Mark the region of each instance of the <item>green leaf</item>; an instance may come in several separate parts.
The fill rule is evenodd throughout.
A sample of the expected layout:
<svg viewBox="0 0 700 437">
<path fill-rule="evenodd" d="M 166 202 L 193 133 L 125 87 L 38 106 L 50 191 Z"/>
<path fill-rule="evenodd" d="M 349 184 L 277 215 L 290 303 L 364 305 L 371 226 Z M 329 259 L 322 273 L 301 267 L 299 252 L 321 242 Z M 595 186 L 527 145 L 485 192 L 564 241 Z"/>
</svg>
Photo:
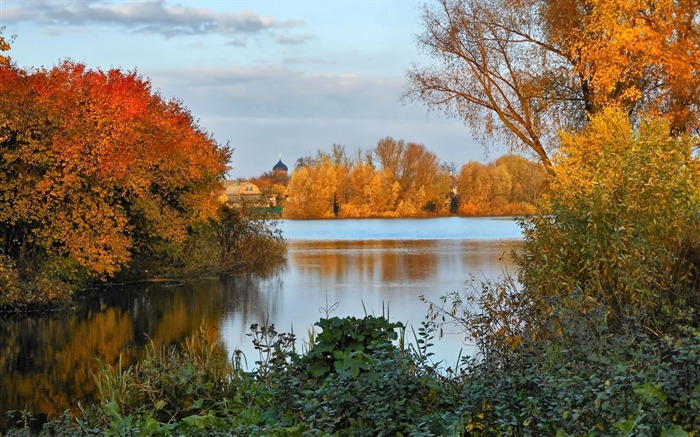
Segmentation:
<svg viewBox="0 0 700 437">
<path fill-rule="evenodd" d="M 664 394 L 661 383 L 647 382 L 637 386 L 634 389 L 635 394 L 642 395 L 646 400 L 655 399 L 661 402 L 666 402 L 666 395 Z"/>
<path fill-rule="evenodd" d="M 320 377 L 324 375 L 330 371 L 330 367 L 326 364 L 320 361 L 315 361 L 308 367 L 308 371 L 316 378 Z"/>
<path fill-rule="evenodd" d="M 667 429 L 663 429 L 660 435 L 660 437 L 687 437 L 690 435 L 684 429 L 677 425 L 674 425 Z"/>
</svg>

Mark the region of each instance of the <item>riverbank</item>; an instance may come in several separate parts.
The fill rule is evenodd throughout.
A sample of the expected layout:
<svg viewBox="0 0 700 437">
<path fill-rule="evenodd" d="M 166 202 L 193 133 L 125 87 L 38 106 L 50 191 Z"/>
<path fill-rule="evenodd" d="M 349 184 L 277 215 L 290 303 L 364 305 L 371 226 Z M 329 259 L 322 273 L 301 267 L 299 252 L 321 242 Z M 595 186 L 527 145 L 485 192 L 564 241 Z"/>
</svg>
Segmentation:
<svg viewBox="0 0 700 437">
<path fill-rule="evenodd" d="M 233 275 L 262 274 L 270 267 L 284 263 L 286 248 L 284 239 L 277 226 L 277 221 L 259 213 L 219 204 L 214 217 L 193 224 L 179 241 L 155 241 L 133 251 L 127 263 L 108 275 L 92 277 L 83 269 L 76 266 L 70 257 L 57 256 L 48 261 L 39 256 L 16 262 L 6 255 L 0 255 L 0 314 L 36 313 L 68 307 L 74 304 L 73 300 L 84 293 L 118 284 L 157 281 L 181 281 L 199 278 Z"/>
<path fill-rule="evenodd" d="M 449 370 L 430 364 L 430 342 L 437 332 L 421 328 L 412 344 L 405 329 L 380 317 L 369 317 L 320 319 L 317 324 L 323 332 L 309 339 L 310 345 L 301 354 L 293 348 L 293 336 L 277 332 L 272 326 L 254 325 L 250 331 L 258 353 L 256 370 L 248 373 L 241 368 L 240 355 L 227 356 L 205 328 L 184 341 L 180 348 L 162 349 L 152 344 L 138 367 L 105 366 L 98 375 L 100 402 L 81 406 L 82 414 L 76 417 L 68 413 L 45 424 L 41 432 L 47 435 L 155 434 L 159 435 L 204 434 L 225 436 L 318 434 L 333 435 L 488 435 L 514 433 L 525 435 L 628 435 L 632 433 L 666 436 L 691 436 L 700 424 L 697 408 L 700 397 L 700 338 L 697 334 L 660 340 L 635 329 L 623 336 L 599 328 L 594 336 L 586 334 L 586 321 L 573 328 L 581 333 L 563 351 L 557 341 L 533 341 L 523 344 L 506 366 L 487 359 L 466 359 Z M 20 427 L 8 435 L 24 435 L 31 430 L 32 418 L 16 414 Z"/>
</svg>

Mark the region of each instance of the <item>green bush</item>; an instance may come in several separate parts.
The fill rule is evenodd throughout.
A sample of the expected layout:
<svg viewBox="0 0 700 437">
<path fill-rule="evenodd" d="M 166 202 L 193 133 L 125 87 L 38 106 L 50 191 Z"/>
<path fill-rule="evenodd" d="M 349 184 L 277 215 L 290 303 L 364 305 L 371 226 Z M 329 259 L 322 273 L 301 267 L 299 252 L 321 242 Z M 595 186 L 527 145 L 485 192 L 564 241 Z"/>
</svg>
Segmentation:
<svg viewBox="0 0 700 437">
<path fill-rule="evenodd" d="M 130 432 L 139 433 L 169 432 L 175 429 L 173 425 L 205 429 L 223 423 L 223 417 L 241 410 L 239 390 L 240 370 L 233 366 L 218 341 L 212 341 L 211 336 L 205 330 L 201 329 L 177 347 L 157 347 L 153 342 L 146 348 L 145 355 L 137 365 L 124 369 L 119 362 L 117 366 L 106 365 L 96 379 L 101 408 L 96 420 L 108 431 L 118 435 Z"/>
<path fill-rule="evenodd" d="M 587 320 L 579 318 L 568 319 L 567 337 L 552 336 L 552 341 L 526 341 L 512 354 L 507 367 L 496 366 L 490 361 L 471 362 L 463 376 L 460 407 L 470 435 L 579 436 L 689 436 L 700 424 L 700 332 L 689 333 L 682 337 L 659 339 L 645 332 L 640 324 L 632 320 L 624 322 L 625 329 L 612 331 L 605 323 L 601 311 Z"/>
<path fill-rule="evenodd" d="M 607 324 L 604 310 L 595 310 L 587 318 L 575 317 L 565 319 L 566 333 L 524 340 L 503 359 L 468 357 L 458 372 L 440 372 L 392 342 L 395 325 L 380 317 L 325 319 L 318 323 L 331 332 L 322 340 L 314 341 L 308 356 L 295 354 L 292 335 L 279 333 L 272 327 L 252 325 L 251 334 L 260 353 L 259 367 L 247 373 L 240 368 L 238 353 L 230 361 L 220 346 L 203 330 L 176 348 L 151 348 L 139 364 L 126 368 L 106 366 L 100 374 L 99 404 L 80 406 L 80 417 L 67 413 L 45 424 L 42 435 L 210 435 L 230 436 L 275 435 L 366 435 L 379 436 L 412 435 L 630 436 L 691 436 L 700 426 L 700 331 L 689 330 L 676 337 L 659 338 L 646 332 L 638 318 L 625 318 L 620 328 L 613 330 Z M 356 372 L 341 359 L 361 350 L 371 365 Z M 330 350 L 333 367 L 316 375 L 308 369 L 320 358 L 325 361 Z M 12 430 L 11 435 L 32 435 L 28 428 Z"/>
</svg>

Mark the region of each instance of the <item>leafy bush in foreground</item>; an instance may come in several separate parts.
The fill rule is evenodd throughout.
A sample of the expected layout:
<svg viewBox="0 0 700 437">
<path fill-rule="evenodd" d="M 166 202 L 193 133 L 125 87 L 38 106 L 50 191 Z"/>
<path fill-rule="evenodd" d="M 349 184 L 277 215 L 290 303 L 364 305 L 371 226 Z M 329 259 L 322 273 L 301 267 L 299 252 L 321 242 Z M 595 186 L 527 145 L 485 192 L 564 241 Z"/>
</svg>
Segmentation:
<svg viewBox="0 0 700 437">
<path fill-rule="evenodd" d="M 398 326 L 380 318 L 334 318 L 318 321 L 328 336 L 314 342 L 308 353 L 301 356 L 294 351 L 292 335 L 279 333 L 272 327 L 253 325 L 251 333 L 261 354 L 256 370 L 244 372 L 235 358 L 232 362 L 206 332 L 200 332 L 184 342 L 179 348 L 159 349 L 153 347 L 142 362 L 130 368 L 106 367 L 100 375 L 100 403 L 82 407 L 82 415 L 76 418 L 69 414 L 45 424 L 42 435 L 343 435 L 489 435 L 691 436 L 700 426 L 700 332 L 690 330 L 683 336 L 658 339 L 642 330 L 634 319 L 626 320 L 624 333 L 610 331 L 599 312 L 587 320 L 571 320 L 567 339 L 527 340 L 506 360 L 465 359 L 460 371 L 452 374 L 437 371 L 391 341 Z M 332 357 L 333 365 L 320 372 L 314 362 Z M 28 429 L 12 430 L 13 435 L 31 434 Z M 328 338 L 354 338 L 349 343 Z M 359 367 L 346 364 L 357 359 Z"/>
</svg>

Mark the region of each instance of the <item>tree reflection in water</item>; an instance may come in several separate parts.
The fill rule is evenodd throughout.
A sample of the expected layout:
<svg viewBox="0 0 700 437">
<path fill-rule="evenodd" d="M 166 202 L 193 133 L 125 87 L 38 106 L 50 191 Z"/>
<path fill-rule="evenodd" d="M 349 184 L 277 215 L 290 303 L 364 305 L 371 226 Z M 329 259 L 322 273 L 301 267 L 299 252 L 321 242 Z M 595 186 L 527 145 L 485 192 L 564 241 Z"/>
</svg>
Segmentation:
<svg viewBox="0 0 700 437">
<path fill-rule="evenodd" d="M 176 284 L 142 284 L 111 288 L 85 298 L 75 309 L 52 313 L 47 316 L 16 317 L 3 320 L 0 324 L 0 412 L 25 409 L 39 415 L 56 415 L 80 400 L 94 397 L 94 373 L 101 363 L 115 364 L 121 355 L 124 366 L 134 362 L 143 351 L 144 345 L 151 340 L 160 345 L 172 345 L 178 343 L 204 324 L 214 340 L 220 337 L 220 328 L 225 315 L 233 308 L 246 320 L 256 319 L 259 314 L 274 313 L 274 298 L 271 305 L 259 295 L 267 292 L 254 284 L 265 282 L 258 278 L 246 280 L 234 278 L 207 280 Z M 7 425 L 0 422 L 0 431 Z"/>
</svg>

